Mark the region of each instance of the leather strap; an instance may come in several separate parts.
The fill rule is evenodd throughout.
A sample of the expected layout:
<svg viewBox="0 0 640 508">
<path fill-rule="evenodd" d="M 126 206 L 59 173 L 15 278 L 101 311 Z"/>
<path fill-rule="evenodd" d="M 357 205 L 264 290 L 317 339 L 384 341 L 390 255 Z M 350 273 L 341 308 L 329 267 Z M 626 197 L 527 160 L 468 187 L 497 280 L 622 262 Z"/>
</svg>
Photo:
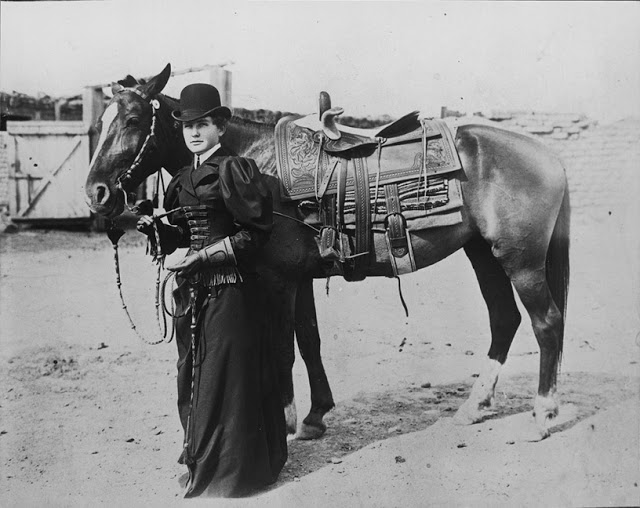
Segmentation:
<svg viewBox="0 0 640 508">
<path fill-rule="evenodd" d="M 324 196 L 321 202 L 320 213 L 322 224 L 324 225 L 321 229 L 318 241 L 318 245 L 321 257 L 325 260 L 330 261 L 340 261 L 340 254 L 338 250 L 338 236 L 336 228 L 336 195 Z"/>
<path fill-rule="evenodd" d="M 397 184 L 389 184 L 385 186 L 385 195 L 388 214 L 385 221 L 387 230 L 386 235 L 387 244 L 390 254 L 390 260 L 393 270 L 395 276 L 416 271 L 416 267 L 411 244 L 410 235 L 406 227 L 406 221 L 401 212 L 400 203 Z"/>
<path fill-rule="evenodd" d="M 370 257 L 368 254 L 371 247 L 371 224 L 370 201 L 369 176 L 366 161 L 362 158 L 353 159 L 354 164 L 355 204 L 355 250 L 354 254 L 352 270 L 349 280 L 355 281 L 362 280 L 366 277 L 365 270 L 369 263 Z"/>
<path fill-rule="evenodd" d="M 348 168 L 348 159 L 341 159 L 341 162 L 338 178 L 337 201 L 337 225 L 339 232 L 344 225 L 344 205 L 345 201 L 346 187 Z"/>
<path fill-rule="evenodd" d="M 389 184 L 385 186 L 385 194 L 387 209 L 386 226 L 392 255 L 395 257 L 402 257 L 407 254 L 408 250 L 407 243 L 405 219 L 401 213 L 401 207 L 397 184 Z"/>
<path fill-rule="evenodd" d="M 324 176 L 318 189 L 317 199 L 321 201 L 324 196 L 330 181 L 332 176 L 336 168 L 340 161 L 341 160 L 337 159 L 336 160 L 329 170 L 328 169 Z"/>
<path fill-rule="evenodd" d="M 321 202 L 320 213 L 320 219 L 323 225 L 326 226 L 336 228 L 336 205 L 337 199 L 336 195 L 331 195 L 323 198 Z"/>
</svg>

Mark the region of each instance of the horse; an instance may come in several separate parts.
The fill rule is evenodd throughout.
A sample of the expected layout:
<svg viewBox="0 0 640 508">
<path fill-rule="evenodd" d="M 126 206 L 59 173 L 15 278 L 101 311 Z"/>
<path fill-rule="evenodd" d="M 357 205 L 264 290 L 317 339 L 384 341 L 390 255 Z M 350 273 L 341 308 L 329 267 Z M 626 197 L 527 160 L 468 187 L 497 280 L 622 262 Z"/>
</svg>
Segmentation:
<svg viewBox="0 0 640 508">
<path fill-rule="evenodd" d="M 495 386 L 521 319 L 514 295 L 514 288 L 529 315 L 540 351 L 539 380 L 533 407 L 535 425 L 541 439 L 549 435 L 550 420 L 558 415 L 557 379 L 562 356 L 569 281 L 570 200 L 566 174 L 562 161 L 538 140 L 520 134 L 485 125 L 463 125 L 456 130 L 455 143 L 462 165 L 462 223 L 412 233 L 416 269 L 428 267 L 462 248 L 472 265 L 489 314 L 491 337 L 486 364 L 454 418 L 458 424 L 472 424 L 484 419 L 494 404 Z M 282 396 L 289 433 L 296 433 L 296 414 L 293 390 L 294 334 L 307 369 L 311 392 L 311 408 L 296 437 L 302 439 L 319 438 L 326 430 L 324 415 L 334 407 L 333 397 L 322 362 L 312 280 L 337 275 L 320 256 L 314 229 L 296 219 L 297 203 L 280 199 L 281 187 L 276 168 L 274 125 L 232 117 L 223 139 L 228 146 L 242 156 L 254 158 L 274 196 L 274 228 L 258 270 L 272 295 L 274 326 L 277 336 Z M 144 179 L 163 167 L 172 175 L 191 162 L 192 156 L 186 149 L 179 128 L 169 115 L 179 102 L 161 93 L 171 75 L 169 66 L 149 80 L 140 82 L 131 76 L 112 85 L 113 94 L 99 122 L 100 137 L 91 162 L 85 188 L 89 206 L 96 213 L 113 219 L 123 212 L 127 197 Z M 367 276 L 394 277 L 384 234 L 373 230 L 372 255 L 365 270 Z"/>
</svg>

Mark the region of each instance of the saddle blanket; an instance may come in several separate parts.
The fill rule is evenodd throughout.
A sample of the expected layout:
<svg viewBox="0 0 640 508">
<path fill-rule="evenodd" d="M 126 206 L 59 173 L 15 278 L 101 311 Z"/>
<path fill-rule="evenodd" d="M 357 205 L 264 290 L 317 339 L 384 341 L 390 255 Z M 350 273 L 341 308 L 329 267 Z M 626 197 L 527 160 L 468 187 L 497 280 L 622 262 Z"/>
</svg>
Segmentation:
<svg viewBox="0 0 640 508">
<path fill-rule="evenodd" d="M 398 191 L 402 213 L 407 221 L 407 227 L 411 230 L 415 231 L 437 227 L 450 226 L 462 222 L 462 215 L 460 211 L 463 201 L 460 183 L 457 173 L 440 176 L 428 177 L 426 186 L 421 182 L 414 180 L 398 183 Z M 379 189 L 377 197 L 375 188 L 371 187 L 370 192 L 371 223 L 379 226 L 383 224 L 387 216 L 387 211 L 383 188 Z M 307 223 L 318 227 L 323 226 L 316 202 L 308 200 L 301 202 L 299 209 L 303 220 Z M 355 194 L 354 190 L 348 190 L 345 195 L 344 214 L 344 225 L 349 229 L 355 226 Z"/>
<path fill-rule="evenodd" d="M 290 200 L 298 200 L 317 197 L 318 187 L 328 173 L 331 175 L 326 186 L 325 195 L 337 194 L 338 176 L 343 157 L 320 150 L 319 138 L 314 131 L 300 126 L 293 122 L 299 117 L 292 116 L 283 118 L 276 125 L 275 133 L 277 169 L 283 189 L 283 198 Z M 411 141 L 398 144 L 382 144 L 381 149 L 374 148 L 362 156 L 368 170 L 370 188 L 414 179 L 424 178 L 425 169 L 423 165 L 423 131 L 420 127 Z M 426 176 L 440 175 L 461 169 L 461 163 L 450 130 L 442 120 L 426 120 L 425 124 L 426 144 Z M 351 161 L 346 180 L 346 192 L 353 191 L 355 179 Z"/>
</svg>

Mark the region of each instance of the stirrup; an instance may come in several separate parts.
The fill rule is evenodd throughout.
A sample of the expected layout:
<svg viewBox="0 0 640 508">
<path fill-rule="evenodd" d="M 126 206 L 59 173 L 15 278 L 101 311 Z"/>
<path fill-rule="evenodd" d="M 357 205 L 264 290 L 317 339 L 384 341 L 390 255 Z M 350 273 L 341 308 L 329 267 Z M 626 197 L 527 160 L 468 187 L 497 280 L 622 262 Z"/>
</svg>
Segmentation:
<svg viewBox="0 0 640 508">
<path fill-rule="evenodd" d="M 326 261 L 342 261 L 343 259 L 339 252 L 338 243 L 338 233 L 335 227 L 325 226 L 320 229 L 320 234 L 317 240 L 321 258 Z"/>
</svg>

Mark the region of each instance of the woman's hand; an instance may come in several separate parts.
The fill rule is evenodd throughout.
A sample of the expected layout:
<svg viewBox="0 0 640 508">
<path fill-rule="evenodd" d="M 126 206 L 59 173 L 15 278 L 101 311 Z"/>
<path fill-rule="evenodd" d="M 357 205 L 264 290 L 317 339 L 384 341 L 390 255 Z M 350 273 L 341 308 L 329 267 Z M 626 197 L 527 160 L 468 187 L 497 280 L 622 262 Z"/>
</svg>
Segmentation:
<svg viewBox="0 0 640 508">
<path fill-rule="evenodd" d="M 136 227 L 138 231 L 148 236 L 154 236 L 154 220 L 152 216 L 146 215 L 142 215 L 138 221 Z"/>
<path fill-rule="evenodd" d="M 203 263 L 202 259 L 196 252 L 185 257 L 181 260 L 175 264 L 171 266 L 166 266 L 166 269 L 177 273 L 175 274 L 184 278 L 188 278 L 193 275 L 199 271 Z"/>
</svg>

